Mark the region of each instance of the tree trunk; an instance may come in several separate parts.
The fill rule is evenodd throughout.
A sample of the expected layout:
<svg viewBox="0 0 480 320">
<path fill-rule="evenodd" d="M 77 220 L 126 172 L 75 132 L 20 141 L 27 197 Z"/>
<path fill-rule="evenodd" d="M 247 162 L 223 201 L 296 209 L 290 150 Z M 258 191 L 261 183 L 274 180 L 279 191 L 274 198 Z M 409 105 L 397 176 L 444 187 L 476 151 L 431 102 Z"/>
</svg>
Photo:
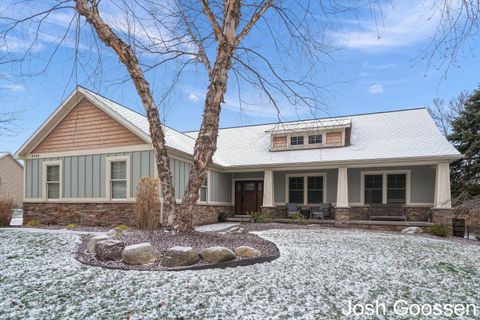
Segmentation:
<svg viewBox="0 0 480 320">
<path fill-rule="evenodd" d="M 172 224 L 175 219 L 175 196 L 169 158 L 167 152 L 164 133 L 161 124 L 157 107 L 152 96 L 149 84 L 146 80 L 135 53 L 130 46 L 121 40 L 103 20 L 100 16 L 96 5 L 90 5 L 87 0 L 76 0 L 76 9 L 79 14 L 85 17 L 87 21 L 94 29 L 99 37 L 107 46 L 112 47 L 117 54 L 120 60 L 126 67 L 132 79 L 138 94 L 146 111 L 149 124 L 150 134 L 156 157 L 156 164 L 160 182 L 163 210 L 167 215 L 169 224 Z"/>
<path fill-rule="evenodd" d="M 217 140 L 221 107 L 227 87 L 228 74 L 231 68 L 232 59 L 235 49 L 234 43 L 236 30 L 239 24 L 240 10 L 240 0 L 231 0 L 225 2 L 224 22 L 222 30 L 222 35 L 218 40 L 217 57 L 210 78 L 210 84 L 206 96 L 202 124 L 197 139 L 194 150 L 194 159 L 185 193 L 178 211 L 178 216 L 175 228 L 180 231 L 188 231 L 192 229 L 194 209 L 199 197 L 199 189 L 207 175 L 212 159 L 217 147 Z"/>
</svg>

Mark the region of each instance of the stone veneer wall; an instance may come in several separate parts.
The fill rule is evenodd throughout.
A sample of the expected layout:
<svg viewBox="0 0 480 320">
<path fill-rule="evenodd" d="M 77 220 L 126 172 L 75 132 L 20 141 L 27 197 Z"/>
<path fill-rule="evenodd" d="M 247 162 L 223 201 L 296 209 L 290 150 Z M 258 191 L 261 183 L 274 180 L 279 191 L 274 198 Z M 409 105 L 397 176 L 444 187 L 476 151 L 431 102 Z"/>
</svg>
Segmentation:
<svg viewBox="0 0 480 320">
<path fill-rule="evenodd" d="M 113 226 L 123 224 L 132 226 L 136 224 L 134 216 L 135 203 L 24 203 L 23 207 L 24 213 L 24 223 L 33 220 L 37 220 L 43 224 L 65 224 L 74 223 L 92 226 Z M 218 222 L 218 213 L 223 212 L 229 213 L 233 210 L 231 206 L 198 205 L 193 221 L 193 225 L 200 225 Z"/>
</svg>

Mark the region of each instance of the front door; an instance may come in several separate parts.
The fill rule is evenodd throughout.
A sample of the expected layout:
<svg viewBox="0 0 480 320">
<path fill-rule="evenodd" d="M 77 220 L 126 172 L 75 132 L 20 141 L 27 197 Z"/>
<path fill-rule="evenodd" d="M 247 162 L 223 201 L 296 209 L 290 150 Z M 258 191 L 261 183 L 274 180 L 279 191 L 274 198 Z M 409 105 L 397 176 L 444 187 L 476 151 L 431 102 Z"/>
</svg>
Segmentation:
<svg viewBox="0 0 480 320">
<path fill-rule="evenodd" d="M 235 186 L 235 214 L 239 215 L 242 214 L 246 214 L 252 212 L 259 212 L 263 202 L 263 181 L 236 181 Z"/>
</svg>

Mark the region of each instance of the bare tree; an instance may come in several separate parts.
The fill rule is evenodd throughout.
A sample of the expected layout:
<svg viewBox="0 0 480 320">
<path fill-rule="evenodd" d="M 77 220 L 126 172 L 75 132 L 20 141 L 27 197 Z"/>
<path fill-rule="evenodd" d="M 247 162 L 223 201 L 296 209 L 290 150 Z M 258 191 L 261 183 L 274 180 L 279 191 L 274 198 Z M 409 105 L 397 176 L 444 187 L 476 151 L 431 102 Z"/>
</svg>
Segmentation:
<svg viewBox="0 0 480 320">
<path fill-rule="evenodd" d="M 245 1 L 237 0 L 178 0 L 167 2 L 150 0 L 136 1 L 119 0 L 111 2 L 112 6 L 126 18 L 122 24 L 103 15 L 101 2 L 97 0 L 57 0 L 47 4 L 45 8 L 24 16 L 0 14 L 2 37 L 7 44 L 10 34 L 27 23 L 35 25 L 34 31 L 24 56 L 13 56 L 21 61 L 28 55 L 34 54 L 32 48 L 37 42 L 43 22 L 57 12 L 75 10 L 75 14 L 52 54 L 52 58 L 58 47 L 66 43 L 71 28 L 75 29 L 75 47 L 78 51 L 80 32 L 85 29 L 84 21 L 93 29 L 94 38 L 113 50 L 133 83 L 146 111 L 159 174 L 164 209 L 168 217 L 168 222 L 180 231 L 187 231 L 192 229 L 192 218 L 199 195 L 198 191 L 206 176 L 216 150 L 221 107 L 228 87 L 228 77 L 232 74 L 238 93 L 247 85 L 261 92 L 276 110 L 280 120 L 281 104 L 288 104 L 296 108 L 309 108 L 313 114 L 322 104 L 321 59 L 327 57 L 331 59 L 334 49 L 328 46 L 328 26 L 332 27 L 338 15 L 354 10 L 361 5 L 361 1 L 330 2 L 294 0 L 290 1 L 258 0 Z M 181 204 L 176 206 L 171 172 L 163 127 L 153 92 L 145 73 L 175 63 L 172 89 L 184 71 L 190 66 L 202 65 L 206 73 L 208 87 L 206 92 L 202 120 L 194 148 L 192 165 L 187 186 Z M 171 91 L 170 87 L 162 94 L 162 99 Z M 80 63 L 80 56 L 75 54 L 74 61 Z M 248 36 L 255 32 L 255 37 Z"/>
<path fill-rule="evenodd" d="M 465 91 L 460 93 L 460 95 L 451 99 L 447 104 L 444 99 L 436 98 L 432 101 L 433 106 L 429 107 L 428 109 L 432 117 L 440 130 L 441 130 L 445 137 L 448 137 L 449 133 L 450 133 L 452 121 L 457 118 L 460 113 L 463 109 L 465 103 L 469 96 L 468 92 Z"/>
</svg>

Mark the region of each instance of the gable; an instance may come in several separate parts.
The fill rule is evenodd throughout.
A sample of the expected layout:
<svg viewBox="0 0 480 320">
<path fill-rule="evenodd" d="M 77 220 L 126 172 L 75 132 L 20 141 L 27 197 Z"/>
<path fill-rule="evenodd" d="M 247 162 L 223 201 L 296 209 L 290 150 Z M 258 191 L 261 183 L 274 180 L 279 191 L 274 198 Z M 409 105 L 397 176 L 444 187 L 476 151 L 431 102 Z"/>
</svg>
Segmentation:
<svg viewBox="0 0 480 320">
<path fill-rule="evenodd" d="M 35 148 L 31 153 L 46 153 L 68 151 L 106 148 L 122 146 L 145 144 L 143 140 L 88 100 L 83 98 L 39 144 Z"/>
</svg>

